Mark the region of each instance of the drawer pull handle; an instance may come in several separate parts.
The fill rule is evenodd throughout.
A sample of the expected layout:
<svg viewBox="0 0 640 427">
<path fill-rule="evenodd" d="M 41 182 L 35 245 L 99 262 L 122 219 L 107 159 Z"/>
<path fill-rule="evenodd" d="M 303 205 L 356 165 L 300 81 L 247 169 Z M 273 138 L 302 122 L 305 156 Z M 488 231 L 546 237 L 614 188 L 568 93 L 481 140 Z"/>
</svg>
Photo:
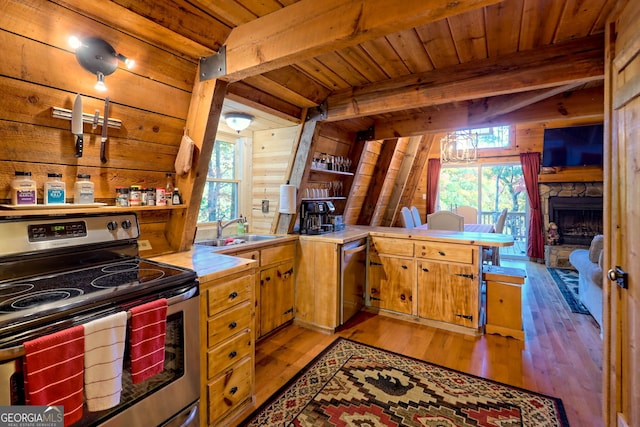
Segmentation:
<svg viewBox="0 0 640 427">
<path fill-rule="evenodd" d="M 438 254 L 441 256 L 446 256 L 446 253 L 442 251 L 438 251 Z"/>
<path fill-rule="evenodd" d="M 429 269 L 425 267 L 422 267 L 422 271 L 425 272 L 429 272 Z"/>
<path fill-rule="evenodd" d="M 229 392 L 232 396 L 233 395 L 238 392 L 238 388 L 239 387 L 235 386 L 231 388 Z"/>
<path fill-rule="evenodd" d="M 237 327 L 237 323 L 234 321 L 235 322 L 231 322 L 229 325 L 229 329 L 233 329 Z"/>
<path fill-rule="evenodd" d="M 229 358 L 232 359 L 236 357 L 237 355 L 237 351 L 233 350 L 235 351 L 233 351 L 229 354 Z"/>
<path fill-rule="evenodd" d="M 267 281 L 270 281 L 270 279 L 271 281 L 270 276 L 268 276 L 264 279 Z"/>
<path fill-rule="evenodd" d="M 238 293 L 235 291 L 233 292 L 229 295 L 229 299 L 233 300 L 234 299 L 238 296 Z"/>
<path fill-rule="evenodd" d="M 404 301 L 406 300 L 406 296 L 403 294 L 401 294 L 400 297 L 401 300 Z"/>
<path fill-rule="evenodd" d="M 404 270 L 408 269 L 408 266 L 404 265 L 402 265 L 402 269 L 406 269 Z"/>
</svg>

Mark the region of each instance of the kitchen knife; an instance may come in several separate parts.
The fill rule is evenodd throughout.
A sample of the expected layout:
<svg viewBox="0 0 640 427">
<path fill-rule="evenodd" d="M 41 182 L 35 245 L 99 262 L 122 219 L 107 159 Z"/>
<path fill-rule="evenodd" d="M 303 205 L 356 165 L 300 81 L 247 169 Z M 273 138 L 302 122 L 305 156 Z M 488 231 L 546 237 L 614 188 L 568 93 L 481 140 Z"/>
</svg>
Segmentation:
<svg viewBox="0 0 640 427">
<path fill-rule="evenodd" d="M 108 129 L 109 107 L 109 97 L 105 98 L 104 110 L 103 121 L 101 141 L 100 155 L 100 159 L 103 164 L 107 162 L 105 151 L 106 147 Z"/>
<path fill-rule="evenodd" d="M 83 151 L 83 121 L 82 100 L 81 95 L 77 93 L 74 103 L 72 114 L 72 133 L 76 135 L 76 139 L 75 144 L 76 150 L 75 157 L 82 157 Z"/>
</svg>

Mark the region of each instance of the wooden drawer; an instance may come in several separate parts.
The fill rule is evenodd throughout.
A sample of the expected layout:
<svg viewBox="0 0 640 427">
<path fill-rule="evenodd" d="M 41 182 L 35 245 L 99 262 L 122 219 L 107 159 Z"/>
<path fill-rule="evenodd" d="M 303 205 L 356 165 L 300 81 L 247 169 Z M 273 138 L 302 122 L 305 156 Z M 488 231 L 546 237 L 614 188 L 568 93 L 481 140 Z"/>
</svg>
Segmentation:
<svg viewBox="0 0 640 427">
<path fill-rule="evenodd" d="M 207 346 L 211 347 L 223 341 L 240 332 L 244 329 L 251 329 L 252 309 L 250 302 L 248 301 L 241 305 L 228 311 L 222 313 L 212 318 L 207 321 Z"/>
<path fill-rule="evenodd" d="M 249 300 L 251 297 L 254 284 L 254 276 L 247 275 L 232 280 L 226 283 L 215 286 L 207 290 L 207 295 L 208 315 L 212 316 L 225 310 L 233 306 Z"/>
<path fill-rule="evenodd" d="M 208 424 L 212 424 L 227 413 L 250 397 L 252 386 L 252 358 L 245 358 L 241 363 L 230 369 L 209 384 L 207 388 L 208 394 Z"/>
<path fill-rule="evenodd" d="M 212 349 L 207 354 L 207 378 L 211 379 L 223 371 L 227 369 L 232 365 L 245 357 L 252 355 L 253 345 L 251 331 L 246 330 L 241 335 L 234 337 Z"/>
<path fill-rule="evenodd" d="M 260 265 L 265 266 L 275 263 L 295 258 L 295 242 L 292 242 L 284 244 L 275 246 L 267 248 L 261 250 Z"/>
<path fill-rule="evenodd" d="M 383 254 L 402 256 L 414 257 L 414 243 L 404 239 L 381 238 L 377 237 L 373 237 L 372 240 L 375 249 L 378 253 Z"/>
<path fill-rule="evenodd" d="M 445 243 L 429 244 L 418 244 L 416 246 L 416 256 L 422 258 L 434 260 L 453 262 L 458 263 L 473 264 L 474 260 L 474 251 L 477 252 L 477 248 L 472 246 Z"/>
</svg>

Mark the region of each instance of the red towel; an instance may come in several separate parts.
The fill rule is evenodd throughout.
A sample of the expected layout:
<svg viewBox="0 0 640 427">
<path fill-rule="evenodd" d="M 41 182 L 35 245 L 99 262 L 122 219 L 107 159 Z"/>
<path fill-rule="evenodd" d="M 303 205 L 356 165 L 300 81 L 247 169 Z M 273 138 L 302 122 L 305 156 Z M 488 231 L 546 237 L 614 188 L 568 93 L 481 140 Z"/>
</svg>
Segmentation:
<svg viewBox="0 0 640 427">
<path fill-rule="evenodd" d="M 28 405 L 53 406 L 62 405 L 64 409 L 64 425 L 67 426 L 81 419 L 83 412 L 84 351 L 84 326 L 76 326 L 71 328 L 24 343 L 25 353 L 24 361 L 26 402 Z"/>
<path fill-rule="evenodd" d="M 133 383 L 139 383 L 163 371 L 164 366 L 167 299 L 160 299 L 155 301 L 135 307 L 130 310 L 131 315 L 130 330 L 130 344 L 131 372 Z"/>
</svg>

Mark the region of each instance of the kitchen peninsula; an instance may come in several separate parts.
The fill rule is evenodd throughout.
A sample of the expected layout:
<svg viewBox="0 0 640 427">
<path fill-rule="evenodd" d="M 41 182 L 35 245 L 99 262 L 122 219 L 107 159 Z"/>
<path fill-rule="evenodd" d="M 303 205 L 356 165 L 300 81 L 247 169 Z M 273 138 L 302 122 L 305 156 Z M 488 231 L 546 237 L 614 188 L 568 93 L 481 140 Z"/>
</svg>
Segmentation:
<svg viewBox="0 0 640 427">
<path fill-rule="evenodd" d="M 348 226 L 345 230 L 325 234 L 300 236 L 300 241 L 296 274 L 296 306 L 295 323 L 326 332 L 333 332 L 348 319 L 342 315 L 346 304 L 352 304 L 352 295 L 344 289 L 359 289 L 348 280 L 355 280 L 352 273 L 345 276 L 343 269 L 346 260 L 342 246 L 359 239 L 368 238 L 368 250 L 365 265 L 361 267 L 360 288 L 364 290 L 364 299 L 359 306 L 379 313 L 472 335 L 482 334 L 484 311 L 481 300 L 482 270 L 482 247 L 505 247 L 514 245 L 512 236 L 502 234 L 410 229 L 391 227 L 370 227 Z"/>
</svg>

